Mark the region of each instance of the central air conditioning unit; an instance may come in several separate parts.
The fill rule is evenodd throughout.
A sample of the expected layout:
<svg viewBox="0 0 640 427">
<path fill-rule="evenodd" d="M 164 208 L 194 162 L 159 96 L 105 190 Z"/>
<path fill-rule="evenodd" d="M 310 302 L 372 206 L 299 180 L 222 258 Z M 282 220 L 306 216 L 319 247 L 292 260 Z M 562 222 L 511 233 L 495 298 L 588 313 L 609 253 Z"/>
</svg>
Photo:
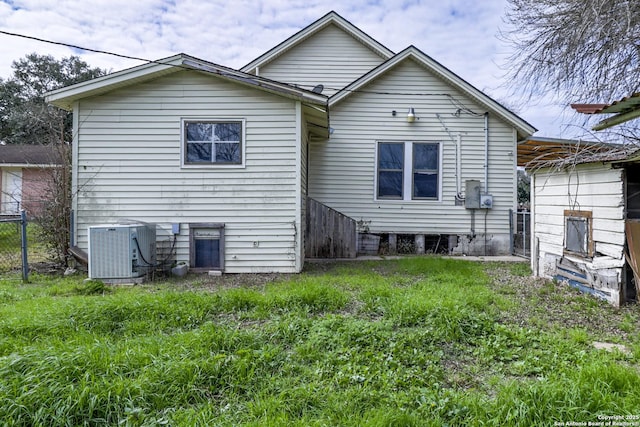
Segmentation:
<svg viewBox="0 0 640 427">
<path fill-rule="evenodd" d="M 94 279 L 100 279 L 110 283 L 139 282 L 154 269 L 156 260 L 156 224 L 133 223 L 129 224 L 114 224 L 89 226 L 88 262 L 89 278 Z"/>
</svg>

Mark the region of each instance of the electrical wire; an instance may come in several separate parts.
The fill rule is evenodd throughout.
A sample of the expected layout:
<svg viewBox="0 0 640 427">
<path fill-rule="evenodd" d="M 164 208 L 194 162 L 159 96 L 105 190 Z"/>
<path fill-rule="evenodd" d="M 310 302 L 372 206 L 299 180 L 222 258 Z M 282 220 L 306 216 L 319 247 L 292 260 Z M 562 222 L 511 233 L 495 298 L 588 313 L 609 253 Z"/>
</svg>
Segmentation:
<svg viewBox="0 0 640 427">
<path fill-rule="evenodd" d="M 177 239 L 177 235 L 174 234 L 173 242 L 168 255 L 161 261 L 157 263 L 153 264 L 146 260 L 140 247 L 139 241 L 138 241 L 137 237 L 132 237 L 135 242 L 138 253 L 141 259 L 146 265 L 148 267 L 154 267 L 152 268 L 162 267 L 170 258 L 173 254 L 175 247 Z"/>
<path fill-rule="evenodd" d="M 193 68 L 185 65 L 173 64 L 168 64 L 158 60 L 154 60 L 97 49 L 90 48 L 69 43 L 56 41 L 33 36 L 0 30 L 0 33 L 8 36 L 21 38 L 54 45 L 68 47 L 74 49 L 101 54 L 113 56 L 126 59 L 144 62 L 150 64 L 166 65 L 187 70 L 193 71 Z M 326 87 L 326 89 L 334 90 L 340 92 L 345 92 L 380 95 L 409 96 L 443 96 L 448 98 L 453 106 L 457 108 L 456 113 L 465 112 L 472 115 L 483 115 L 480 113 L 475 113 L 452 95 L 448 93 L 418 92 L 369 91 L 360 89 L 351 89 Z M 315 86 L 309 85 L 296 85 L 294 86 L 309 90 Z"/>
<path fill-rule="evenodd" d="M 75 49 L 114 56 L 126 59 L 129 59 L 141 61 L 149 63 L 154 63 L 161 64 L 161 62 L 146 59 L 112 52 L 84 47 L 76 45 L 63 42 L 59 42 L 36 37 L 27 35 L 21 34 L 0 30 L 0 34 L 4 34 L 10 36 L 22 38 L 50 44 L 68 47 Z"/>
</svg>

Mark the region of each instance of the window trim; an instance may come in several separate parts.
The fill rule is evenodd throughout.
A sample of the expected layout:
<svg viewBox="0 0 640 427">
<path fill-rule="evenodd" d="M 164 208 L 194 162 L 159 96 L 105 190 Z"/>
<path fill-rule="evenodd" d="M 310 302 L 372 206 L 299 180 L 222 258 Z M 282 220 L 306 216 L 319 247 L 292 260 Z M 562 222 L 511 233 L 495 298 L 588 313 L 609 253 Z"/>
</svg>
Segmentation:
<svg viewBox="0 0 640 427">
<path fill-rule="evenodd" d="M 202 117 L 182 117 L 180 121 L 180 146 L 181 168 L 188 169 L 212 169 L 226 169 L 245 168 L 246 150 L 246 119 L 242 118 L 234 118 L 226 117 L 222 118 Z M 187 123 L 239 123 L 241 127 L 240 154 L 240 163 L 219 163 L 215 162 L 189 163 L 186 160 L 187 150 L 186 127 Z"/>
<path fill-rule="evenodd" d="M 564 231 L 563 252 L 569 255 L 573 255 L 585 258 L 592 258 L 594 254 L 593 225 L 592 211 L 572 210 L 564 210 Z M 567 237 L 568 229 L 568 220 L 578 220 L 585 221 L 587 229 L 586 232 L 586 252 L 577 252 L 567 248 L 568 235 Z"/>
<path fill-rule="evenodd" d="M 405 167 L 407 155 L 406 151 L 407 147 L 404 142 L 392 141 L 378 141 L 376 145 L 375 167 L 376 169 L 376 183 L 374 191 L 375 197 L 376 199 L 401 201 L 405 199 L 406 194 L 405 181 L 405 173 L 406 167 Z M 379 160 L 380 146 L 383 144 L 387 144 L 402 145 L 402 155 L 403 163 L 401 169 L 379 169 Z M 397 173 L 400 172 L 402 177 L 402 185 L 400 197 L 394 196 L 389 196 L 379 197 L 379 188 L 377 184 L 379 180 L 380 172 L 393 172 Z"/>
<path fill-rule="evenodd" d="M 374 201 L 379 202 L 400 202 L 427 203 L 442 202 L 443 144 L 441 141 L 431 141 L 417 140 L 413 141 L 397 140 L 377 140 L 375 144 L 374 164 L 374 190 L 373 188 Z M 402 198 L 382 197 L 378 197 L 379 163 L 379 150 L 380 144 L 403 144 L 404 155 L 403 164 L 403 181 Z M 437 197 L 433 198 L 427 197 L 413 197 L 414 187 L 414 181 L 413 177 L 414 171 L 413 144 L 429 144 L 438 146 L 438 164 Z"/>
</svg>

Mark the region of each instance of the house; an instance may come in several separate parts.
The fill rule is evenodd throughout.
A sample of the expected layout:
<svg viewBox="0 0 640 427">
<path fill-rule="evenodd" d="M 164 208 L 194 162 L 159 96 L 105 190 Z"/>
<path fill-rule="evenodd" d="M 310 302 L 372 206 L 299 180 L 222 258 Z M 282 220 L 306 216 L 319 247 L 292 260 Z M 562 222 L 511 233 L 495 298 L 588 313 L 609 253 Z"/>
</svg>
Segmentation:
<svg viewBox="0 0 640 427">
<path fill-rule="evenodd" d="M 509 252 L 509 215 L 516 202 L 516 143 L 535 132 L 534 127 L 413 46 L 395 54 L 336 13 L 331 12 L 237 71 L 184 54 L 160 60 L 51 92 L 47 101 L 74 113 L 73 179 L 76 245 L 88 249 L 88 226 L 132 219 L 157 225 L 159 247 L 170 247 L 176 261 L 188 262 L 192 269 L 230 272 L 300 272 L 312 231 L 320 235 L 319 244 L 331 246 L 332 255 L 355 242 L 355 229 L 336 235 L 338 227 L 324 217 L 309 222 L 308 201 L 348 222 L 365 225 L 369 233 L 384 237 L 392 249 L 407 240 L 420 252 L 444 246 L 449 252 L 495 254 Z"/>
<path fill-rule="evenodd" d="M 53 146 L 14 144 L 0 144 L 0 215 L 17 215 L 22 208 L 31 216 L 39 214 L 44 206 L 44 202 L 50 197 L 53 180 L 51 173 L 55 168 L 59 168 L 62 162 L 60 152 Z"/>
<path fill-rule="evenodd" d="M 638 164 L 640 157 L 636 147 L 566 140 L 530 137 L 519 145 L 519 165 L 526 166 L 531 177 L 532 234 L 531 263 L 533 275 L 564 281 L 575 287 L 608 301 L 616 306 L 637 297 L 632 280 L 633 275 L 625 259 L 625 245 L 628 235 L 625 223 L 640 219 L 640 171 Z"/>
</svg>

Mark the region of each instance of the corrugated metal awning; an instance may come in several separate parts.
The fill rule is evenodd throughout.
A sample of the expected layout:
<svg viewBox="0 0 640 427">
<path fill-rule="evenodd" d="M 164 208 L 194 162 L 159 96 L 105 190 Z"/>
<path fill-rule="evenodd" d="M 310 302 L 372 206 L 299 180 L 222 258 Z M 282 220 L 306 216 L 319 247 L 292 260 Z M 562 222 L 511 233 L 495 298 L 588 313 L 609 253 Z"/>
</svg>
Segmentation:
<svg viewBox="0 0 640 427">
<path fill-rule="evenodd" d="M 517 165 L 528 169 L 546 166 L 559 165 L 570 162 L 574 164 L 601 161 L 617 161 L 627 159 L 632 154 L 638 151 L 637 146 L 628 146 L 598 142 L 537 137 L 531 137 L 517 143 Z"/>
<path fill-rule="evenodd" d="M 571 104 L 571 107 L 578 112 L 586 114 L 615 114 L 615 115 L 599 122 L 591 129 L 596 130 L 602 130 L 622 123 L 640 117 L 640 93 L 636 92 L 631 95 L 610 103 L 611 104 Z"/>
</svg>

